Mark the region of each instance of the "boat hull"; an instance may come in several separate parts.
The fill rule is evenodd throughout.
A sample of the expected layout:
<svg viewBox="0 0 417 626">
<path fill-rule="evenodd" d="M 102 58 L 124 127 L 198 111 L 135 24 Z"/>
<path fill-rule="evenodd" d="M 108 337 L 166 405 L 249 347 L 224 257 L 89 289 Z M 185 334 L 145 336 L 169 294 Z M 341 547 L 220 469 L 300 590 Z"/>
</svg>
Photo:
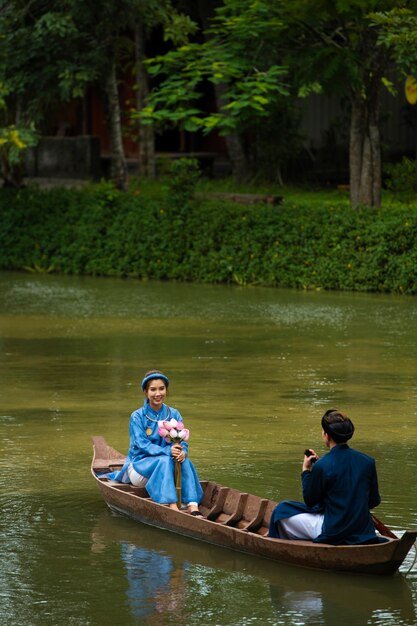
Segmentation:
<svg viewBox="0 0 417 626">
<path fill-rule="evenodd" d="M 402 538 L 387 537 L 385 542 L 370 545 L 336 546 L 305 541 L 294 541 L 265 537 L 265 524 L 254 527 L 254 531 L 238 528 L 230 515 L 225 519 L 224 511 L 217 514 L 217 520 L 223 515 L 223 523 L 202 517 L 194 517 L 184 511 L 176 511 L 166 506 L 153 502 L 147 494 L 146 489 L 117 483 L 100 478 L 97 474 L 104 469 L 112 468 L 121 464 L 124 457 L 111 448 L 106 447 L 109 463 L 104 468 L 103 447 L 101 444 L 100 460 L 92 463 L 92 474 L 105 501 L 110 508 L 143 523 L 198 540 L 246 553 L 267 558 L 278 562 L 316 569 L 379 575 L 392 575 L 397 571 L 411 547 L 417 536 L 417 531 L 407 531 Z M 227 490 L 218 484 L 213 491 L 218 501 Z M 268 501 L 269 511 L 273 510 L 275 503 Z M 208 490 L 207 482 L 202 481 L 203 490 Z M 248 494 L 240 494 L 245 502 Z M 99 445 L 103 442 L 102 438 L 94 438 L 100 440 Z"/>
</svg>

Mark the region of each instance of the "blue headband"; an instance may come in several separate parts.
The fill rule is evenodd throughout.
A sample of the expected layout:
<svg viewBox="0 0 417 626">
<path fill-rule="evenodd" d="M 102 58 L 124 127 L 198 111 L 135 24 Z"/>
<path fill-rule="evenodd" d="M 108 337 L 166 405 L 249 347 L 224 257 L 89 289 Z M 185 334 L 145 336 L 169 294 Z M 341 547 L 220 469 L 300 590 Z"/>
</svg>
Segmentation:
<svg viewBox="0 0 417 626">
<path fill-rule="evenodd" d="M 145 391 L 146 383 L 154 379 L 162 379 L 165 383 L 168 388 L 169 384 L 169 380 L 165 375 L 160 372 L 155 372 L 151 374 L 150 374 L 143 379 L 141 385 L 143 391 Z"/>
</svg>

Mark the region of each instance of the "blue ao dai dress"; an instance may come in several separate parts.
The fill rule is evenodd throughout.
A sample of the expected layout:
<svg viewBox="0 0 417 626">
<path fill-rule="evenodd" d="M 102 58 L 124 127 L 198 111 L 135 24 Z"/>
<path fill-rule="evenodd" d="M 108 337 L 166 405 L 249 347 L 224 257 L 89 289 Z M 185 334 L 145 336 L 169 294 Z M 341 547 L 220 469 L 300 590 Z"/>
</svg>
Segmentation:
<svg viewBox="0 0 417 626">
<path fill-rule="evenodd" d="M 129 427 L 130 445 L 125 464 L 121 470 L 107 475 L 109 479 L 124 483 L 130 483 L 127 471 L 128 466 L 131 462 L 136 472 L 147 478 L 146 489 L 154 502 L 166 504 L 177 502 L 174 474 L 174 460 L 171 454 L 172 443 L 168 443 L 158 433 L 158 421 L 174 418 L 178 421 L 182 421 L 180 413 L 175 409 L 163 404 L 159 411 L 154 410 L 149 406 L 149 401 L 145 399 L 144 406 L 131 414 Z M 187 457 L 181 465 L 181 500 L 186 503 L 191 502 L 200 503 L 203 493 L 194 465 Z M 188 455 L 188 443 L 184 441 L 181 445 Z M 149 429 L 153 432 L 149 435 L 145 432 Z"/>
</svg>

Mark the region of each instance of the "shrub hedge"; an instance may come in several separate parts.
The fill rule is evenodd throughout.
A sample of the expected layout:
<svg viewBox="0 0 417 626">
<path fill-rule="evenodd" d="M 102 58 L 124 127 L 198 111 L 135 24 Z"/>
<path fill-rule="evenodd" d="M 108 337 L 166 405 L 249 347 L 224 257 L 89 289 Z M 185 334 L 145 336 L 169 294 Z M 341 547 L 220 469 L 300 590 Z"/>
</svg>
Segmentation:
<svg viewBox="0 0 417 626">
<path fill-rule="evenodd" d="M 279 207 L 263 204 L 248 206 L 216 201 L 178 203 L 170 201 L 169 194 L 132 192 L 123 194 L 104 183 L 80 189 L 0 189 L 0 268 L 5 269 L 29 269 L 33 271 L 129 277 L 219 283 L 255 284 L 273 286 L 408 293 L 417 293 L 417 211 L 409 206 L 394 206 L 376 211 L 368 209 L 353 211 L 344 200 L 321 206 L 287 200 Z"/>
</svg>

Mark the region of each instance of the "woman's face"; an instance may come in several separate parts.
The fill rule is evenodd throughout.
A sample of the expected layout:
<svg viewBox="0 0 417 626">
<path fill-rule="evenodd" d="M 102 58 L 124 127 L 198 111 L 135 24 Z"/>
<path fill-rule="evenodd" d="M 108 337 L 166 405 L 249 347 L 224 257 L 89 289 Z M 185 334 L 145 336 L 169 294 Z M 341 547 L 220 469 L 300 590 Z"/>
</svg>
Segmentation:
<svg viewBox="0 0 417 626">
<path fill-rule="evenodd" d="M 161 408 L 165 400 L 167 394 L 166 383 L 161 379 L 154 379 L 149 382 L 148 388 L 145 393 L 151 407 L 152 408 L 157 411 Z"/>
</svg>

